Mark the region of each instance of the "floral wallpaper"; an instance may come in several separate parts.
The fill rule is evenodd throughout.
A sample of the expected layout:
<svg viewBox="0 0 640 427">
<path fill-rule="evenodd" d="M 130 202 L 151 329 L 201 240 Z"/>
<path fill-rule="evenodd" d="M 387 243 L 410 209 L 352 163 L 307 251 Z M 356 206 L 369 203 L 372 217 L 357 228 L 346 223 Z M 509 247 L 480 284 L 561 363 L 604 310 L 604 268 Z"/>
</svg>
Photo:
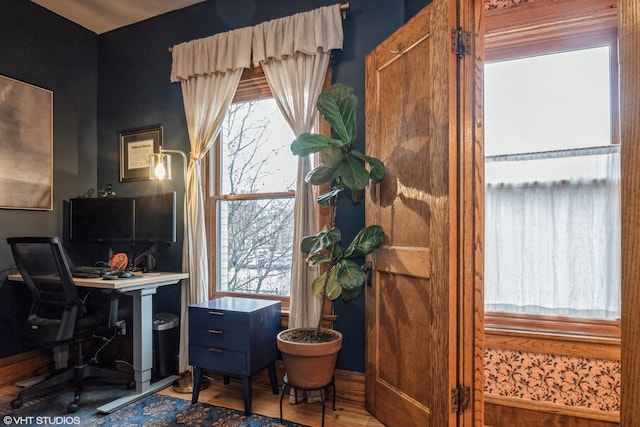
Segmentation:
<svg viewBox="0 0 640 427">
<path fill-rule="evenodd" d="M 535 401 L 553 403 L 559 405 L 587 408 L 604 411 L 620 411 L 620 361 L 613 361 L 496 349 L 485 349 L 485 393 L 499 396 L 520 398 Z"/>
<path fill-rule="evenodd" d="M 525 3 L 530 3 L 536 0 L 484 0 L 484 9 L 487 10 L 497 9 L 509 7 Z"/>
</svg>

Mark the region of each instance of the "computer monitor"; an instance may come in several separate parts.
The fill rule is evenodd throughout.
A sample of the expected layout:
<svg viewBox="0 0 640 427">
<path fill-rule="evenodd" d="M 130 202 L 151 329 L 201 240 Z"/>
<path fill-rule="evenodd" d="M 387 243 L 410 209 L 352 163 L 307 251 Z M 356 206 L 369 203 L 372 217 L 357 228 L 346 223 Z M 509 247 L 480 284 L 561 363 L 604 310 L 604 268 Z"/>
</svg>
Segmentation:
<svg viewBox="0 0 640 427">
<path fill-rule="evenodd" d="M 95 242 L 108 241 L 106 242 L 129 241 L 134 240 L 134 200 L 130 198 L 78 198 L 70 200 L 70 212 L 69 237 L 71 241 Z"/>
<path fill-rule="evenodd" d="M 135 197 L 135 242 L 176 242 L 176 193 L 174 192 L 160 194 Z"/>
</svg>

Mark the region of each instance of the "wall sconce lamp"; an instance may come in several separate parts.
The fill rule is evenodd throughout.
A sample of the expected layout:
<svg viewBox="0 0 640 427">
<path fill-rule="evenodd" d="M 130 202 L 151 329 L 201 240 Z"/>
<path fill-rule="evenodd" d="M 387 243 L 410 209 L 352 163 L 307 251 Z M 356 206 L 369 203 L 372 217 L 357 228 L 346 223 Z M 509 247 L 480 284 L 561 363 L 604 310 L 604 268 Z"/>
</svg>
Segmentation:
<svg viewBox="0 0 640 427">
<path fill-rule="evenodd" d="M 179 150 L 164 149 L 160 149 L 160 152 L 151 154 L 150 156 L 149 169 L 149 179 L 154 180 L 172 180 L 172 175 L 171 158 L 170 154 L 180 154 L 183 160 L 185 184 L 186 186 L 187 162 L 187 158 L 185 153 Z"/>
</svg>

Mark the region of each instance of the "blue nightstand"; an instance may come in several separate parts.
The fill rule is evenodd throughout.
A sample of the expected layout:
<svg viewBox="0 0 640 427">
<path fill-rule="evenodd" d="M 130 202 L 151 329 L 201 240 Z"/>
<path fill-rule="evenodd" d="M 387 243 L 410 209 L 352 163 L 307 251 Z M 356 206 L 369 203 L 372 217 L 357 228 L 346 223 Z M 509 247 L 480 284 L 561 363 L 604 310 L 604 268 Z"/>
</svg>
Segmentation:
<svg viewBox="0 0 640 427">
<path fill-rule="evenodd" d="M 234 297 L 224 297 L 189 306 L 189 364 L 195 367 L 192 399 L 192 403 L 197 403 L 203 371 L 224 375 L 226 384 L 229 377 L 242 377 L 245 411 L 247 415 L 251 413 L 251 376 L 264 368 L 268 368 L 271 385 L 275 395 L 279 392 L 276 376 L 275 365 L 278 355 L 276 336 L 280 329 L 281 317 L 281 301 Z"/>
</svg>

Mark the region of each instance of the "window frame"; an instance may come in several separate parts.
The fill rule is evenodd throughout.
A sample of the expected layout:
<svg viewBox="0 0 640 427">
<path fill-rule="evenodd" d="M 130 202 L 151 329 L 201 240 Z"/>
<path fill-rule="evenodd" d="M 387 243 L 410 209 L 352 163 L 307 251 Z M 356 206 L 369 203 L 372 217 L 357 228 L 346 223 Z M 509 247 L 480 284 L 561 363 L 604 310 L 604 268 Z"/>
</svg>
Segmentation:
<svg viewBox="0 0 640 427">
<path fill-rule="evenodd" d="M 291 297 L 268 295 L 218 291 L 216 286 L 217 276 L 217 237 L 216 232 L 218 200 L 247 200 L 268 199 L 280 197 L 285 198 L 295 198 L 295 191 L 262 193 L 247 195 L 220 195 L 221 185 L 218 179 L 212 186 L 213 177 L 219 177 L 221 172 L 219 159 L 220 147 L 220 137 L 218 136 L 212 148 L 203 161 L 203 181 L 205 185 L 205 218 L 208 253 L 209 275 L 209 294 L 211 299 L 227 296 L 281 301 L 282 319 L 282 325 L 287 328 Z M 257 67 L 244 69 L 232 103 L 242 102 L 272 98 L 273 96 L 262 67 L 258 65 Z M 329 222 L 329 214 L 316 206 L 316 212 L 318 216 L 319 229 Z M 327 136 L 331 135 L 330 127 L 325 120 L 320 118 L 318 113 L 318 122 L 317 127 L 320 133 Z M 331 86 L 331 69 L 329 65 L 323 85 L 323 90 Z"/>
<path fill-rule="evenodd" d="M 206 220 L 208 233 L 207 240 L 209 255 L 210 278 L 209 283 L 209 294 L 212 299 L 225 296 L 275 300 L 282 302 L 282 309 L 289 309 L 289 297 L 280 296 L 221 291 L 217 290 L 217 233 L 218 201 L 254 200 L 281 198 L 295 198 L 295 191 L 227 195 L 221 193 L 221 181 L 215 178 L 221 176 L 220 151 L 221 138 L 218 136 L 212 148 L 213 156 L 208 155 L 208 174 L 206 181 L 208 189 L 207 196 L 208 214 Z M 231 103 L 236 103 L 273 98 L 272 94 L 261 66 L 244 69 L 234 97 Z"/>
<path fill-rule="evenodd" d="M 611 53 L 610 65 L 611 85 L 611 144 L 620 144 L 619 107 L 619 89 L 617 31 L 617 6 L 615 0 L 567 0 L 560 3 L 548 0 L 539 0 L 531 3 L 486 11 L 485 44 L 485 63 L 489 63 L 538 55 L 608 45 Z M 621 336 L 620 319 L 608 320 L 485 311 L 484 327 L 488 337 L 504 334 L 514 337 L 538 333 L 562 336 L 569 340 L 583 339 L 595 339 L 601 337 L 617 339 Z"/>
</svg>

